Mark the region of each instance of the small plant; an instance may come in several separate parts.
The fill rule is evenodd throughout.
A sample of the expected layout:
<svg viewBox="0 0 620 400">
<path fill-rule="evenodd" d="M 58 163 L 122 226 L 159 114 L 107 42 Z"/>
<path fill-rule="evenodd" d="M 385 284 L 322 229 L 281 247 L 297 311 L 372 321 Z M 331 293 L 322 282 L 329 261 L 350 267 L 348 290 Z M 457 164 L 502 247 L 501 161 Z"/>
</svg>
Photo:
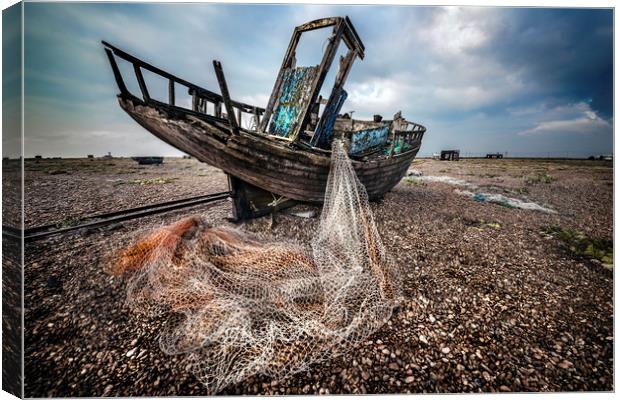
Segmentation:
<svg viewBox="0 0 620 400">
<path fill-rule="evenodd" d="M 526 187 L 520 187 L 516 189 L 515 188 L 515 192 L 519 194 L 527 194 L 529 193 L 529 189 Z"/>
<path fill-rule="evenodd" d="M 548 184 L 554 181 L 555 179 L 553 176 L 549 175 L 545 172 L 540 172 L 535 175 L 532 175 L 525 177 L 525 180 L 526 184 L 534 184 L 543 183 Z"/>
<path fill-rule="evenodd" d="M 570 228 L 564 228 L 557 226 L 549 226 L 543 230 L 543 234 L 559 239 L 563 243 L 563 247 L 575 255 L 597 260 L 606 265 L 613 265 L 613 241 L 604 239 L 592 238 L 577 230 Z"/>
<path fill-rule="evenodd" d="M 61 229 L 75 226 L 79 225 L 81 221 L 77 218 L 76 217 L 68 216 L 69 217 L 65 217 L 62 221 L 58 222 L 55 226 L 57 229 Z"/>
<path fill-rule="evenodd" d="M 405 183 L 410 184 L 417 186 L 426 186 L 426 182 L 422 181 L 422 180 L 411 177 L 407 177 L 406 179 L 405 177 Z"/>
<path fill-rule="evenodd" d="M 465 217 L 461 218 L 465 224 L 465 225 L 470 226 L 476 227 L 479 231 L 484 231 L 485 229 L 489 229 L 489 228 L 497 230 L 497 229 L 501 229 L 501 227 L 500 223 L 496 222 L 492 222 L 486 221 L 483 219 L 473 219 Z"/>
<path fill-rule="evenodd" d="M 169 178 L 157 177 L 159 178 L 143 179 L 136 179 L 128 181 L 120 181 L 115 184 L 116 185 L 130 184 L 143 185 L 155 185 L 166 184 L 174 182 L 174 181 L 179 178 Z"/>
</svg>

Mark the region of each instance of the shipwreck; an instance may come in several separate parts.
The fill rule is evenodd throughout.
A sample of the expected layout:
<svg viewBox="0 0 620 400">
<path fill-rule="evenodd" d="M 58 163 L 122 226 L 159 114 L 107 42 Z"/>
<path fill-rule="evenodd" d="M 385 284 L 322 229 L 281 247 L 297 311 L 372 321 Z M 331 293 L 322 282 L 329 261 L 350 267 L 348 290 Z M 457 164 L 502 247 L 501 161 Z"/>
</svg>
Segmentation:
<svg viewBox="0 0 620 400">
<path fill-rule="evenodd" d="M 321 203 L 324 199 L 326 183 L 330 167 L 331 143 L 334 138 L 343 138 L 358 178 L 365 187 L 371 201 L 380 198 L 400 181 L 419 150 L 426 127 L 403 118 L 399 112 L 389 121 L 378 115 L 372 120 L 358 120 L 340 112 L 348 95 L 343 86 L 355 60 L 364 58 L 365 47 L 348 17 L 331 17 L 311 21 L 295 28 L 268 102 L 265 108 L 232 100 L 221 63 L 214 59 L 213 64 L 219 86 L 220 94 L 195 85 L 158 68 L 104 41 L 103 44 L 119 89 L 118 100 L 121 107 L 138 123 L 158 138 L 201 161 L 221 169 L 228 175 L 233 201 L 233 216 L 237 219 L 251 218 L 295 202 Z M 296 66 L 296 50 L 303 34 L 311 30 L 332 28 L 319 65 L 309 66 Z M 168 82 L 168 101 L 151 97 L 143 73 L 143 69 Z M 327 100 L 321 97 L 320 92 L 342 41 L 346 45 L 347 53 L 340 57 L 332 90 Z M 131 63 L 140 92 L 139 97 L 128 90 L 116 59 Z M 184 87 L 191 98 L 191 108 L 175 103 L 175 87 Z"/>
</svg>

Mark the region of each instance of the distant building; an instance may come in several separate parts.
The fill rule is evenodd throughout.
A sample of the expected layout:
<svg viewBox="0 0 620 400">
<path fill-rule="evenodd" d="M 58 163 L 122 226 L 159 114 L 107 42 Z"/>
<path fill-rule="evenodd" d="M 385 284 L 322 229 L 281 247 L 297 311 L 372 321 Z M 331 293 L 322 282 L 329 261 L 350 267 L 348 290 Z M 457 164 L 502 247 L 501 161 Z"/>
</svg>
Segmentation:
<svg viewBox="0 0 620 400">
<path fill-rule="evenodd" d="M 613 155 L 600 155 L 598 159 L 602 161 L 613 161 Z"/>
<path fill-rule="evenodd" d="M 460 150 L 442 150 L 440 156 L 440 160 L 445 161 L 458 161 L 459 159 L 460 154 Z"/>
<path fill-rule="evenodd" d="M 114 157 L 111 154 L 111 152 L 107 152 L 109 153 L 105 155 L 102 157 L 105 159 L 111 159 Z"/>
<path fill-rule="evenodd" d="M 490 153 L 486 154 L 486 156 L 487 159 L 492 159 L 494 158 L 499 159 L 503 159 L 503 154 L 501 153 Z"/>
<path fill-rule="evenodd" d="M 88 154 L 87 157 L 89 159 L 93 159 L 94 157 L 94 155 L 92 154 Z"/>
</svg>

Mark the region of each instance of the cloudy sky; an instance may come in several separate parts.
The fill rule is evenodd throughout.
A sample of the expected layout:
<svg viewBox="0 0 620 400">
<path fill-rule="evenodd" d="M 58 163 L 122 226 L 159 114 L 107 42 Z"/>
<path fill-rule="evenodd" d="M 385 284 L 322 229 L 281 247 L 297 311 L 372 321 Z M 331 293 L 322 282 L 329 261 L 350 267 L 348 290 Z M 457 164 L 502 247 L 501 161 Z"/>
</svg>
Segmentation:
<svg viewBox="0 0 620 400">
<path fill-rule="evenodd" d="M 611 10 L 458 7 L 279 5 L 25 3 L 25 155 L 66 156 L 102 155 L 109 151 L 116 155 L 177 155 L 181 153 L 153 137 L 122 112 L 115 99 L 117 89 L 100 41 L 107 41 L 159 67 L 206 88 L 219 91 L 210 60 L 222 61 L 232 98 L 265 106 L 294 26 L 315 18 L 349 15 L 366 47 L 366 58 L 354 64 L 346 86 L 349 96 L 342 111 L 355 110 L 355 117 L 371 117 L 376 113 L 389 117 L 399 110 L 409 119 L 428 126 L 421 153 L 430 154 L 445 148 L 458 148 L 465 153 L 507 152 L 513 155 L 546 156 L 583 156 L 613 152 L 613 15 Z M 324 37 L 312 35 L 299 53 L 298 64 L 318 63 Z"/>
</svg>

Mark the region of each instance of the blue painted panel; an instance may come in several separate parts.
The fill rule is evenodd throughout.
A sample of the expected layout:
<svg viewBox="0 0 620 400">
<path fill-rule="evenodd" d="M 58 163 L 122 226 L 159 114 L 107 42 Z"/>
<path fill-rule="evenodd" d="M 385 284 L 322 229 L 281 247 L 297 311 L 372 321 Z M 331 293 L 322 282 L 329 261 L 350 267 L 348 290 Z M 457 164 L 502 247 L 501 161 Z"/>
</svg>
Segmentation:
<svg viewBox="0 0 620 400">
<path fill-rule="evenodd" d="M 331 146 L 329 142 L 333 133 L 333 128 L 337 117 L 348 95 L 348 94 L 343 88 L 336 96 L 336 101 L 328 106 L 323 113 L 323 123 L 318 128 L 315 134 L 318 138 L 316 141 L 316 147 L 327 149 Z"/>
<path fill-rule="evenodd" d="M 302 112 L 308 105 L 310 99 L 312 82 L 316 75 L 317 67 L 295 67 L 297 68 L 287 70 L 284 75 L 277 106 L 273 114 L 269 129 L 269 133 L 282 137 L 288 138 L 294 131 L 297 126 L 300 122 Z"/>
<path fill-rule="evenodd" d="M 372 128 L 359 131 L 353 133 L 349 150 L 349 154 L 353 155 L 361 153 L 372 148 L 381 146 L 386 143 L 388 138 L 389 126 L 387 126 L 376 128 Z"/>
</svg>

